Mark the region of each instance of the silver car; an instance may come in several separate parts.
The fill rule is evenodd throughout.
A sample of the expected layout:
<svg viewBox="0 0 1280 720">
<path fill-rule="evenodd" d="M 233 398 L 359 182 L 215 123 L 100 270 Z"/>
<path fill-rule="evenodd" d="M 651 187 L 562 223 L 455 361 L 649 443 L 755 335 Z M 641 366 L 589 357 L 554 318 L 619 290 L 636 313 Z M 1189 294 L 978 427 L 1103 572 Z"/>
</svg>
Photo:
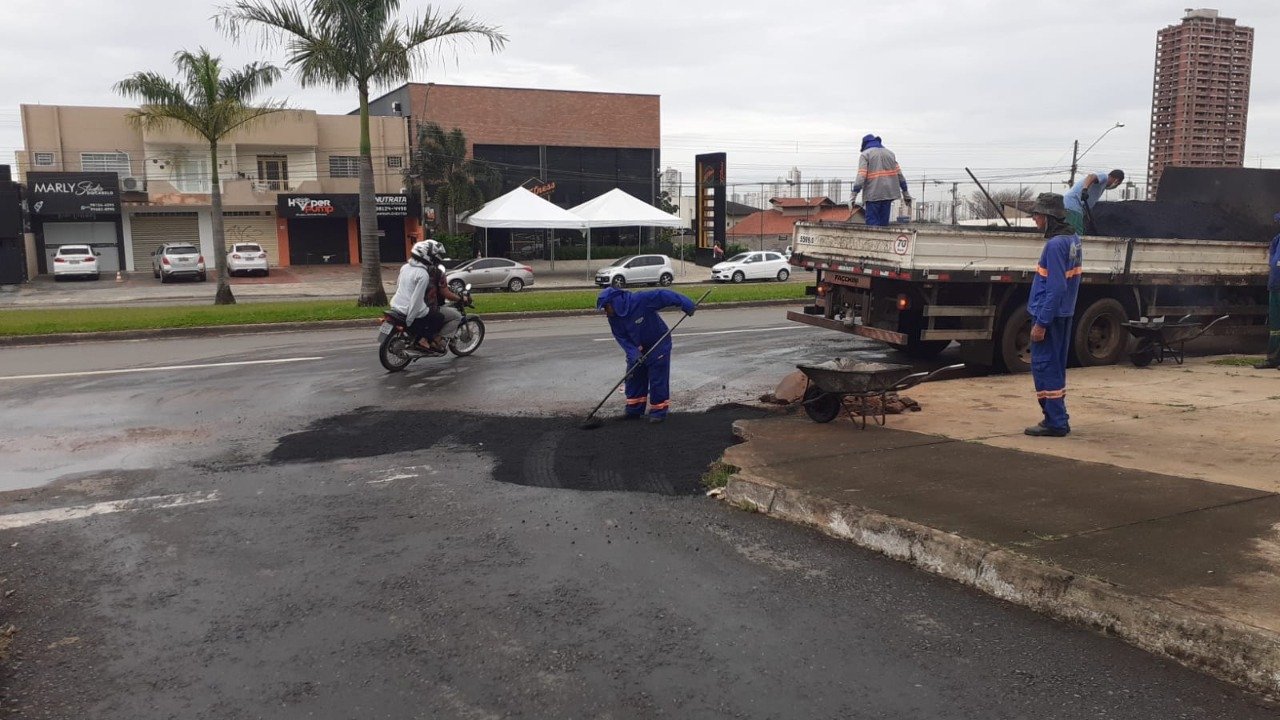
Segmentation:
<svg viewBox="0 0 1280 720">
<path fill-rule="evenodd" d="M 534 275 L 531 267 L 505 258 L 479 258 L 464 263 L 446 273 L 446 277 L 449 287 L 457 293 L 469 283 L 474 289 L 487 288 L 501 288 L 511 292 L 518 292 L 525 288 L 534 284 Z"/>
<path fill-rule="evenodd" d="M 618 288 L 639 284 L 652 284 L 668 286 L 674 281 L 675 276 L 670 257 L 663 255 L 638 255 L 621 258 L 596 271 L 595 284 L 599 286 L 611 285 Z"/>
<path fill-rule="evenodd" d="M 167 283 L 177 277 L 189 277 L 202 282 L 207 278 L 205 261 L 198 248 L 190 243 L 165 243 L 152 252 L 151 261 L 154 276 L 161 279 L 162 283 Z"/>
</svg>

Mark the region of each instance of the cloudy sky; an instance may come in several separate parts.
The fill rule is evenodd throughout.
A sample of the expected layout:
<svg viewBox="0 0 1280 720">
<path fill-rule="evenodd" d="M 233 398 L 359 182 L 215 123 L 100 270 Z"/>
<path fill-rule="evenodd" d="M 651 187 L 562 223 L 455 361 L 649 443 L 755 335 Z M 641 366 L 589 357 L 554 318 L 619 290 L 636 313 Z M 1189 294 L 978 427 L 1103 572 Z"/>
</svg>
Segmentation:
<svg viewBox="0 0 1280 720">
<path fill-rule="evenodd" d="M 1031 183 L 1065 175 L 1074 139 L 1087 146 L 1116 122 L 1125 122 L 1095 147 L 1083 165 L 1096 169 L 1125 168 L 1134 180 L 1145 178 L 1155 32 L 1180 20 L 1189 1 L 1138 0 L 1080 3 L 1037 0 L 855 0 L 797 3 L 756 0 L 651 0 L 641 3 L 606 0 L 469 0 L 463 8 L 478 19 L 501 26 L 511 39 L 504 52 L 462 49 L 419 73 L 419 81 L 661 94 L 664 164 L 689 172 L 696 152 L 728 151 L 730 182 L 743 184 L 775 179 L 797 165 L 806 177 L 849 177 L 856 168 L 857 138 L 869 131 L 882 135 L 917 188 L 921 179 L 964 180 L 966 166 L 987 180 Z M 4 0 L 0 15 L 5 37 L 0 49 L 0 159 L 22 146 L 19 103 L 120 105 L 110 85 L 138 69 L 168 71 L 173 51 L 204 44 L 236 64 L 277 53 L 228 41 L 209 22 L 217 3 L 200 0 L 43 0 L 35 4 Z M 1249 166 L 1280 167 L 1280 1 L 1226 0 L 1216 8 L 1257 30 L 1247 150 Z M 302 87 L 289 80 L 272 93 L 299 107 L 338 113 L 355 107 L 354 94 Z M 426 6 L 409 0 L 405 12 Z"/>
</svg>

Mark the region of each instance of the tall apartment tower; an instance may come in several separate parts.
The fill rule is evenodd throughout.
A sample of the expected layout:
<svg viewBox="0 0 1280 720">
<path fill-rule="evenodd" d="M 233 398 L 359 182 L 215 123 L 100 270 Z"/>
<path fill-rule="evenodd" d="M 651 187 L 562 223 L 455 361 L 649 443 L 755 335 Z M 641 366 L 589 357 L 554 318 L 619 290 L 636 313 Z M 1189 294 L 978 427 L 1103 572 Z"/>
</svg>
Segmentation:
<svg viewBox="0 0 1280 720">
<path fill-rule="evenodd" d="M 1157 34 L 1148 171 L 1148 196 L 1154 199 L 1163 169 L 1168 166 L 1243 166 L 1254 35 L 1253 28 L 1238 25 L 1235 19 L 1222 17 L 1214 9 L 1187 9 L 1182 23 L 1161 29 Z"/>
</svg>

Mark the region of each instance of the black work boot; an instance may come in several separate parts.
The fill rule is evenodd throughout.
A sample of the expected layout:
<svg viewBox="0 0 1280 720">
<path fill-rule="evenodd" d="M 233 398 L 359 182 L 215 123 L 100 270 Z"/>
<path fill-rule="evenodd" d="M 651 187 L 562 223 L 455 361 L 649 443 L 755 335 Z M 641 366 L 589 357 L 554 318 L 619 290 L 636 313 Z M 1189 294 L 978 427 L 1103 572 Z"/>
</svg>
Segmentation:
<svg viewBox="0 0 1280 720">
<path fill-rule="evenodd" d="M 1035 426 L 1029 427 L 1024 430 L 1025 435 L 1036 437 L 1064 437 L 1070 433 L 1070 428 L 1056 428 L 1047 426 L 1042 423 Z"/>
<path fill-rule="evenodd" d="M 1280 369 L 1280 360 L 1277 360 L 1268 358 L 1262 362 L 1252 365 L 1256 369 Z"/>
</svg>

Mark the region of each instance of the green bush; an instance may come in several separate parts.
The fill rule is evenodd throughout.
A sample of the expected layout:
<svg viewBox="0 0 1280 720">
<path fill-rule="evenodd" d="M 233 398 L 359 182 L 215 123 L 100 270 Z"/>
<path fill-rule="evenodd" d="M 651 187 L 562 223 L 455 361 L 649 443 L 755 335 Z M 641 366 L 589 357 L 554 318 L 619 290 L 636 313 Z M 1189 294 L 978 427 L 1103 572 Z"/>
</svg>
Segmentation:
<svg viewBox="0 0 1280 720">
<path fill-rule="evenodd" d="M 433 237 L 445 246 L 448 258 L 463 260 L 472 258 L 474 254 L 472 248 L 472 238 L 470 235 L 460 234 L 438 233 Z"/>
</svg>

